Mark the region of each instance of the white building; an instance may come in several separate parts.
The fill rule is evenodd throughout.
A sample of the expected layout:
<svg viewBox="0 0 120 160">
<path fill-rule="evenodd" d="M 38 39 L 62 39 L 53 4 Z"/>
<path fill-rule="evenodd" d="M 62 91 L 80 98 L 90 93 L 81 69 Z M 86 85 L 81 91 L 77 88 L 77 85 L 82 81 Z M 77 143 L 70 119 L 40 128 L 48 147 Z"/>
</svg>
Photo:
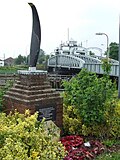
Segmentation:
<svg viewBox="0 0 120 160">
<path fill-rule="evenodd" d="M 0 66 L 4 66 L 4 61 L 0 59 Z"/>
</svg>

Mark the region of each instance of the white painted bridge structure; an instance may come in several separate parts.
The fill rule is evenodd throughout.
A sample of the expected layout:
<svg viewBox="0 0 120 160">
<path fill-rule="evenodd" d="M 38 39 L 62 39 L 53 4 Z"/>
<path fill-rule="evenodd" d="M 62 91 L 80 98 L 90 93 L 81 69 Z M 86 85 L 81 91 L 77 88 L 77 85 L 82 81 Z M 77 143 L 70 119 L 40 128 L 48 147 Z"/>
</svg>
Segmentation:
<svg viewBox="0 0 120 160">
<path fill-rule="evenodd" d="M 55 55 L 50 57 L 48 60 L 48 68 L 51 68 L 54 72 L 55 68 L 64 69 L 75 69 L 82 70 L 80 69 L 85 68 L 89 71 L 99 74 L 103 74 L 104 72 L 102 68 L 102 63 L 103 63 L 102 59 L 106 58 L 105 57 L 92 55 L 88 55 L 87 50 L 85 48 L 78 46 L 75 48 L 76 45 L 70 47 L 70 43 L 69 45 L 69 49 L 67 50 L 63 50 L 62 47 L 59 49 L 55 50 Z M 110 75 L 118 77 L 119 73 L 119 62 L 113 59 L 109 59 L 109 63 L 111 63 L 111 70 Z M 79 48 L 83 48 L 84 50 L 81 51 Z"/>
</svg>

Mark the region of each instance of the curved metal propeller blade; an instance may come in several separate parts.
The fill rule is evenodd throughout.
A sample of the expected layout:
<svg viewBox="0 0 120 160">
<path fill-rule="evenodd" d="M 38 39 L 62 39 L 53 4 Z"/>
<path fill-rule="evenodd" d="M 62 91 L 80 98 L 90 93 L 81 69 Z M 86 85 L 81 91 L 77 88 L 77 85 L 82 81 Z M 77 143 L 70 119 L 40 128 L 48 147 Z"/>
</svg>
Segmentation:
<svg viewBox="0 0 120 160">
<path fill-rule="evenodd" d="M 41 31 L 40 22 L 39 18 L 38 13 L 34 4 L 32 3 L 27 3 L 31 6 L 32 10 L 33 23 L 32 30 L 31 44 L 30 49 L 30 67 L 36 67 L 37 62 L 40 50 L 41 36 Z"/>
</svg>

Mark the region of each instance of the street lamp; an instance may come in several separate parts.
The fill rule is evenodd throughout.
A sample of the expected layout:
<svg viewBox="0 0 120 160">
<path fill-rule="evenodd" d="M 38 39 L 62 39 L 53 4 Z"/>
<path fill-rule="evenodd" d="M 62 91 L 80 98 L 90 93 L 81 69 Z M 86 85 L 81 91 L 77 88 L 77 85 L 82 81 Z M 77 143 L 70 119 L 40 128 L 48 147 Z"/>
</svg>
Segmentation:
<svg viewBox="0 0 120 160">
<path fill-rule="evenodd" d="M 107 39 L 107 53 L 106 57 L 109 58 L 109 39 L 107 34 L 105 33 L 96 33 L 96 35 L 105 35 Z"/>
</svg>

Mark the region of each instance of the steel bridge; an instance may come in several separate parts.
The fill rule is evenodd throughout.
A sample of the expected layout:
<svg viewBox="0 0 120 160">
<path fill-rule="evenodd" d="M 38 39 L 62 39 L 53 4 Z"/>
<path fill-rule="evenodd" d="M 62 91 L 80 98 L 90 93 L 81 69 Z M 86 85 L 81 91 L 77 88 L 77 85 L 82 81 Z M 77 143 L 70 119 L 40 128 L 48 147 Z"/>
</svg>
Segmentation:
<svg viewBox="0 0 120 160">
<path fill-rule="evenodd" d="M 106 58 L 101 56 L 97 56 L 93 55 L 93 56 L 88 55 L 84 55 L 76 53 L 72 54 L 56 54 L 53 56 L 49 58 L 48 63 L 48 72 L 53 72 L 51 73 L 60 72 L 63 74 L 65 71 L 65 74 L 70 71 L 71 72 L 72 70 L 73 74 L 76 70 L 77 72 L 79 71 L 83 68 L 86 68 L 88 71 L 93 72 L 99 74 L 103 74 L 104 72 L 102 68 L 102 59 Z M 111 69 L 110 76 L 118 77 L 119 73 L 119 62 L 113 59 L 109 59 L 109 63 L 111 63 Z"/>
</svg>

